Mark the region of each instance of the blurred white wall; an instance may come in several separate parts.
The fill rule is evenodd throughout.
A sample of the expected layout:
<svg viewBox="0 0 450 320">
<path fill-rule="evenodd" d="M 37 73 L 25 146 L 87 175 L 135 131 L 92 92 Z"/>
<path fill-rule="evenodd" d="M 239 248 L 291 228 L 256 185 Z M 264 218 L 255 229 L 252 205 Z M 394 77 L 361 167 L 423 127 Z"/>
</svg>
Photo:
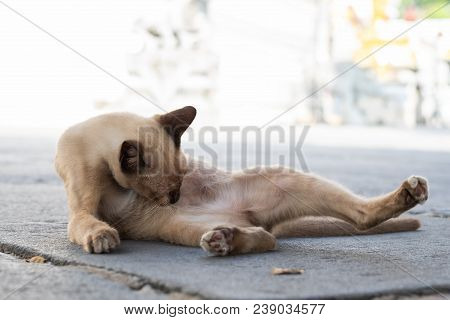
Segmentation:
<svg viewBox="0 0 450 320">
<path fill-rule="evenodd" d="M 123 94 L 123 86 L 6 8 L 0 5 L 0 126 L 4 131 L 8 128 L 62 128 L 94 114 L 94 100 L 103 97 L 119 96 Z M 51 0 L 17 0 L 5 2 L 22 14 L 96 63 L 121 79 L 127 79 L 126 53 L 135 51 L 139 43 L 132 35 L 131 28 L 136 19 L 147 12 L 157 14 L 164 12 L 163 1 L 132 0 L 126 1 L 103 0 L 99 1 Z M 148 111 L 151 115 L 159 110 L 149 105 Z"/>
<path fill-rule="evenodd" d="M 264 0 L 209 0 L 206 15 L 197 14 L 187 7 L 189 0 L 98 0 L 86 2 L 70 0 L 18 0 L 7 2 L 16 10 L 109 72 L 167 109 L 185 105 L 196 105 L 201 112 L 197 124 L 262 125 L 318 88 L 354 62 L 353 55 L 358 46 L 358 33 L 349 24 L 347 15 L 350 4 L 364 25 L 368 25 L 372 11 L 371 0 L 350 1 L 324 0 L 320 1 Z M 60 129 L 99 113 L 124 110 L 150 115 L 161 111 L 85 60 L 0 4 L 0 131 L 6 131 L 21 128 Z M 274 123 L 289 124 L 318 120 L 311 110 L 315 105 L 323 109 L 322 120 L 332 123 L 375 124 L 379 123 L 404 125 L 405 106 L 413 106 L 415 88 L 413 82 L 380 81 L 368 70 L 355 70 L 341 77 Z M 429 70 L 421 74 L 424 83 L 433 83 L 434 68 L 429 59 L 434 51 L 431 43 L 419 60 Z M 427 30 L 435 30 L 436 23 L 430 21 L 411 31 L 416 37 L 416 46 L 423 47 L 419 35 L 428 40 Z M 448 83 L 440 86 L 438 91 L 424 87 L 424 97 L 437 97 L 445 103 L 450 91 Z M 166 37 L 154 42 L 137 30 L 156 27 Z M 384 26 L 383 33 L 395 35 L 409 25 L 395 21 Z M 402 54 L 393 55 L 390 47 L 379 53 L 379 61 L 398 61 Z M 429 98 L 424 103 L 424 112 L 433 113 L 433 100 Z M 440 67 L 440 82 L 448 81 L 448 71 Z M 450 22 L 446 19 L 437 27 L 445 31 Z M 449 105 L 443 105 L 442 112 L 450 119 Z M 176 43 L 180 35 L 186 41 L 178 48 Z M 138 78 L 132 73 L 144 74 Z"/>
</svg>

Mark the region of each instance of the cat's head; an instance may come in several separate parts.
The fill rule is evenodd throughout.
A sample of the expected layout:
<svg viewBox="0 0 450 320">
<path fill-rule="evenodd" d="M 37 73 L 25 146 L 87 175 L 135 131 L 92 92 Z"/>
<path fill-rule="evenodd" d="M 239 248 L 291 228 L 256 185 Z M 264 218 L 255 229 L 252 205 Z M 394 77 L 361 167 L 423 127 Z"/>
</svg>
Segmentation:
<svg viewBox="0 0 450 320">
<path fill-rule="evenodd" d="M 119 158 L 121 169 L 127 178 L 129 187 L 141 195 L 156 202 L 160 205 L 167 205 L 176 203 L 180 196 L 180 188 L 185 174 L 187 170 L 186 158 L 180 148 L 181 136 L 185 132 L 196 116 L 196 108 L 188 106 L 162 115 L 156 115 L 151 119 L 149 124 L 139 129 L 139 135 L 138 140 L 128 140 L 123 142 L 121 148 Z"/>
</svg>

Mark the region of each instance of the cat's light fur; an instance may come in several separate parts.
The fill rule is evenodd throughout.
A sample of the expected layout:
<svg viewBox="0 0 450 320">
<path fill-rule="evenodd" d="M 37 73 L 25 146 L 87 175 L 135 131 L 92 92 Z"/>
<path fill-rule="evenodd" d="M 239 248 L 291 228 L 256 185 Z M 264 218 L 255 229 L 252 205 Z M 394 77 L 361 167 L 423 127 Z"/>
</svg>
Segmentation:
<svg viewBox="0 0 450 320">
<path fill-rule="evenodd" d="M 266 251 L 276 248 L 276 237 L 289 236 L 321 236 L 363 234 L 416 230 L 420 223 L 414 219 L 391 219 L 428 199 L 427 181 L 423 177 L 412 176 L 401 183 L 397 189 L 385 195 L 367 199 L 356 195 L 337 184 L 317 176 L 279 168 L 260 168 L 245 172 L 231 174 L 216 169 L 212 170 L 193 160 L 187 160 L 179 149 L 179 138 L 195 116 L 195 109 L 188 107 L 165 115 L 145 118 L 125 113 L 115 113 L 94 118 L 70 128 L 59 140 L 56 162 L 57 171 L 64 181 L 70 208 L 69 239 L 82 246 L 86 251 L 98 253 L 107 252 L 119 245 L 120 239 L 156 239 L 182 245 L 203 247 L 206 251 L 219 255 Z M 149 154 L 162 159 L 157 167 L 164 168 L 165 174 L 149 173 L 154 162 L 149 163 Z M 152 128 L 152 143 L 147 145 L 138 128 Z M 181 130 L 170 130 L 181 124 Z M 181 194 L 173 199 L 173 192 Z"/>
</svg>

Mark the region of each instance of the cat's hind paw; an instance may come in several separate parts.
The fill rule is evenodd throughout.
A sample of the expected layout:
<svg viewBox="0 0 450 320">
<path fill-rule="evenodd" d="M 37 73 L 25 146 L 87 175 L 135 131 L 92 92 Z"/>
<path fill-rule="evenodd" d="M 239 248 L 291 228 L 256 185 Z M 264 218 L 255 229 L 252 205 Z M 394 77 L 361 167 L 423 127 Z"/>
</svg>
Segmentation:
<svg viewBox="0 0 450 320">
<path fill-rule="evenodd" d="M 406 200 L 407 203 L 416 203 L 423 204 L 428 198 L 428 184 L 426 179 L 422 177 L 418 176 L 411 176 L 405 181 L 404 186 L 408 193 Z"/>
<path fill-rule="evenodd" d="M 228 255 L 232 250 L 233 230 L 232 228 L 222 227 L 205 233 L 202 237 L 200 242 L 200 246 L 207 252 L 211 253 L 215 255 L 222 256 Z"/>
</svg>

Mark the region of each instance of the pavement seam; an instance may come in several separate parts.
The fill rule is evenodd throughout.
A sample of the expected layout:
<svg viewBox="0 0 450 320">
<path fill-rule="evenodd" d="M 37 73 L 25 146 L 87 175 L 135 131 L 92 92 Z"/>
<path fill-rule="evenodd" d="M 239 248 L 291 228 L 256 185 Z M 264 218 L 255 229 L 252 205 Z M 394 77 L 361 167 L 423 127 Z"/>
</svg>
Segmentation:
<svg viewBox="0 0 450 320">
<path fill-rule="evenodd" d="M 150 279 L 136 274 L 88 264 L 59 258 L 53 256 L 36 250 L 12 244 L 0 242 L 0 252 L 5 254 L 12 255 L 23 260 L 28 259 L 34 256 L 40 256 L 44 258 L 54 267 L 74 267 L 95 275 L 101 276 L 107 280 L 120 283 L 127 286 L 130 290 L 138 291 L 143 289 L 147 286 L 160 293 L 166 294 L 178 299 L 207 299 L 207 298 L 198 293 L 186 291 L 179 287 L 171 287 L 159 281 Z M 35 278 L 31 280 L 21 287 L 22 288 L 38 278 L 47 271 L 41 273 Z M 9 296 L 15 292 L 13 292 L 8 295 Z"/>
</svg>

